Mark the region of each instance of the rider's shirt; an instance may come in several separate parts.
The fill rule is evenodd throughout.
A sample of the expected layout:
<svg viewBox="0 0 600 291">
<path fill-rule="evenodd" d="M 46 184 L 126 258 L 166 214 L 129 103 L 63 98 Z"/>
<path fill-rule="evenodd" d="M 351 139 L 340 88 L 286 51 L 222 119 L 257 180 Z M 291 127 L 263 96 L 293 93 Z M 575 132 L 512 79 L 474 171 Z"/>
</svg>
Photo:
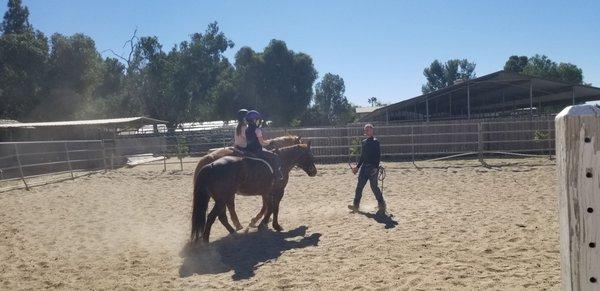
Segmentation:
<svg viewBox="0 0 600 291">
<path fill-rule="evenodd" d="M 240 132 L 240 134 L 237 134 L 237 132 L 235 132 L 234 139 L 234 146 L 241 148 L 246 148 L 247 146 L 246 135 L 245 131 L 247 127 L 246 125 L 242 125 Z"/>
<path fill-rule="evenodd" d="M 251 123 L 245 131 L 246 140 L 247 144 L 246 149 L 247 150 L 251 152 L 261 152 L 262 150 L 262 145 L 260 144 L 259 137 L 262 137 L 262 130 L 255 125 Z"/>
</svg>

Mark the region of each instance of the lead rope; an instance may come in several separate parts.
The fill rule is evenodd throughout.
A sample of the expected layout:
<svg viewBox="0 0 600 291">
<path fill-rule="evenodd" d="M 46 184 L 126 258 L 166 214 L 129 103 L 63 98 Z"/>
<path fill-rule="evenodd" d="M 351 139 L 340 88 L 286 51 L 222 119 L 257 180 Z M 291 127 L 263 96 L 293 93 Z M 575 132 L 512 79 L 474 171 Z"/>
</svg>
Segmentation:
<svg viewBox="0 0 600 291">
<path fill-rule="evenodd" d="M 378 169 L 378 179 L 381 183 L 381 188 L 382 194 L 384 191 L 384 181 L 386 177 L 386 171 L 384 167 L 380 165 Z"/>
</svg>

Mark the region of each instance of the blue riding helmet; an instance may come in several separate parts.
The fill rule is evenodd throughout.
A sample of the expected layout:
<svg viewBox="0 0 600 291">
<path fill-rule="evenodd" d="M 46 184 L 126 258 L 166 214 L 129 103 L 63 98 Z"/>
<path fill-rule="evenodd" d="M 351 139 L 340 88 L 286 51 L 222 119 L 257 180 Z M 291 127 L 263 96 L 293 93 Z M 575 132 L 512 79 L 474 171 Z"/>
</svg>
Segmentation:
<svg viewBox="0 0 600 291">
<path fill-rule="evenodd" d="M 246 120 L 249 121 L 255 120 L 262 119 L 261 115 L 258 111 L 254 110 L 252 110 L 248 112 L 245 117 Z"/>
<path fill-rule="evenodd" d="M 237 113 L 237 120 L 239 121 L 243 121 L 245 118 L 248 112 L 248 110 L 246 109 L 240 109 Z"/>
</svg>

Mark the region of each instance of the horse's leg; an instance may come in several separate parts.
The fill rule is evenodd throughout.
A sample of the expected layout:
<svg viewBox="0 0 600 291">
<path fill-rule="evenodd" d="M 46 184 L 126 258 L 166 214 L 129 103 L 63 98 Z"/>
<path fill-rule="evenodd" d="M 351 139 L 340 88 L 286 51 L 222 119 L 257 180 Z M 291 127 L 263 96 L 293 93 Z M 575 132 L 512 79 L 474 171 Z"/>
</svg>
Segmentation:
<svg viewBox="0 0 600 291">
<path fill-rule="evenodd" d="M 219 213 L 223 211 L 225 206 L 225 204 L 219 201 L 215 201 L 215 206 L 214 204 L 213 208 L 209 214 L 208 214 L 206 223 L 203 235 L 202 234 L 203 240 L 204 242 L 208 243 L 211 227 Z"/>
<path fill-rule="evenodd" d="M 259 225 L 258 228 L 260 229 L 264 229 L 268 228 L 268 224 L 273 208 L 273 195 L 271 194 L 266 194 L 264 195 L 263 196 L 263 200 L 266 201 L 266 210 L 263 219 Z"/>
<path fill-rule="evenodd" d="M 223 224 L 230 234 L 232 234 L 236 232 L 236 231 L 230 224 L 227 217 L 226 210 L 224 207 L 221 213 L 219 213 L 218 217 L 221 223 Z"/>
<path fill-rule="evenodd" d="M 264 196 L 262 196 L 262 205 L 261 209 L 257 215 L 253 218 L 251 220 L 250 226 L 253 227 L 255 227 L 257 222 L 261 219 L 266 211 L 267 205 L 267 201 L 266 201 Z"/>
<path fill-rule="evenodd" d="M 242 225 L 240 224 L 239 219 L 235 210 L 235 195 L 228 201 L 227 206 L 228 210 L 229 208 L 229 214 L 230 212 L 231 219 L 234 225 L 236 230 L 240 230 L 243 229 Z"/>
<path fill-rule="evenodd" d="M 273 196 L 273 228 L 277 231 L 281 231 L 284 229 L 279 225 L 278 221 L 278 219 L 279 205 L 281 200 L 283 196 L 283 193 L 278 193 Z"/>
</svg>

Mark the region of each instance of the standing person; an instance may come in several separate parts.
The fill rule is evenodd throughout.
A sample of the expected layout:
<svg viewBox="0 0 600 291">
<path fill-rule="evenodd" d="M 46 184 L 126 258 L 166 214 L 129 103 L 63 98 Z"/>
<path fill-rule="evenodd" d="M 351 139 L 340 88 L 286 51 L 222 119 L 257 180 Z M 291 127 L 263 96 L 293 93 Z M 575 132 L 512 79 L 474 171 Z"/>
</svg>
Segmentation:
<svg viewBox="0 0 600 291">
<path fill-rule="evenodd" d="M 240 109 L 237 114 L 237 122 L 238 122 L 234 136 L 234 147 L 241 150 L 245 149 L 247 145 L 246 137 L 245 132 L 247 127 L 245 119 L 246 115 L 249 111 L 245 109 Z"/>
<path fill-rule="evenodd" d="M 386 205 L 381 191 L 378 185 L 378 179 L 380 159 L 381 154 L 379 141 L 374 136 L 374 128 L 372 124 L 366 124 L 363 129 L 364 134 L 367 138 L 362 141 L 361 154 L 357 166 L 352 168 L 353 175 L 360 171 L 356 188 L 353 204 L 348 206 L 352 211 L 358 211 L 363 189 L 367 182 L 368 181 L 378 203 L 379 211 L 385 211 Z"/>
<path fill-rule="evenodd" d="M 259 112 L 252 110 L 247 113 L 245 118 L 248 123 L 245 133 L 247 143 L 246 147 L 246 151 L 254 154 L 258 157 L 263 159 L 269 163 L 277 180 L 282 181 L 283 177 L 281 169 L 281 163 L 278 156 L 271 152 L 263 148 L 264 147 L 270 144 L 264 140 L 262 129 L 258 126 L 262 118 Z"/>
</svg>

